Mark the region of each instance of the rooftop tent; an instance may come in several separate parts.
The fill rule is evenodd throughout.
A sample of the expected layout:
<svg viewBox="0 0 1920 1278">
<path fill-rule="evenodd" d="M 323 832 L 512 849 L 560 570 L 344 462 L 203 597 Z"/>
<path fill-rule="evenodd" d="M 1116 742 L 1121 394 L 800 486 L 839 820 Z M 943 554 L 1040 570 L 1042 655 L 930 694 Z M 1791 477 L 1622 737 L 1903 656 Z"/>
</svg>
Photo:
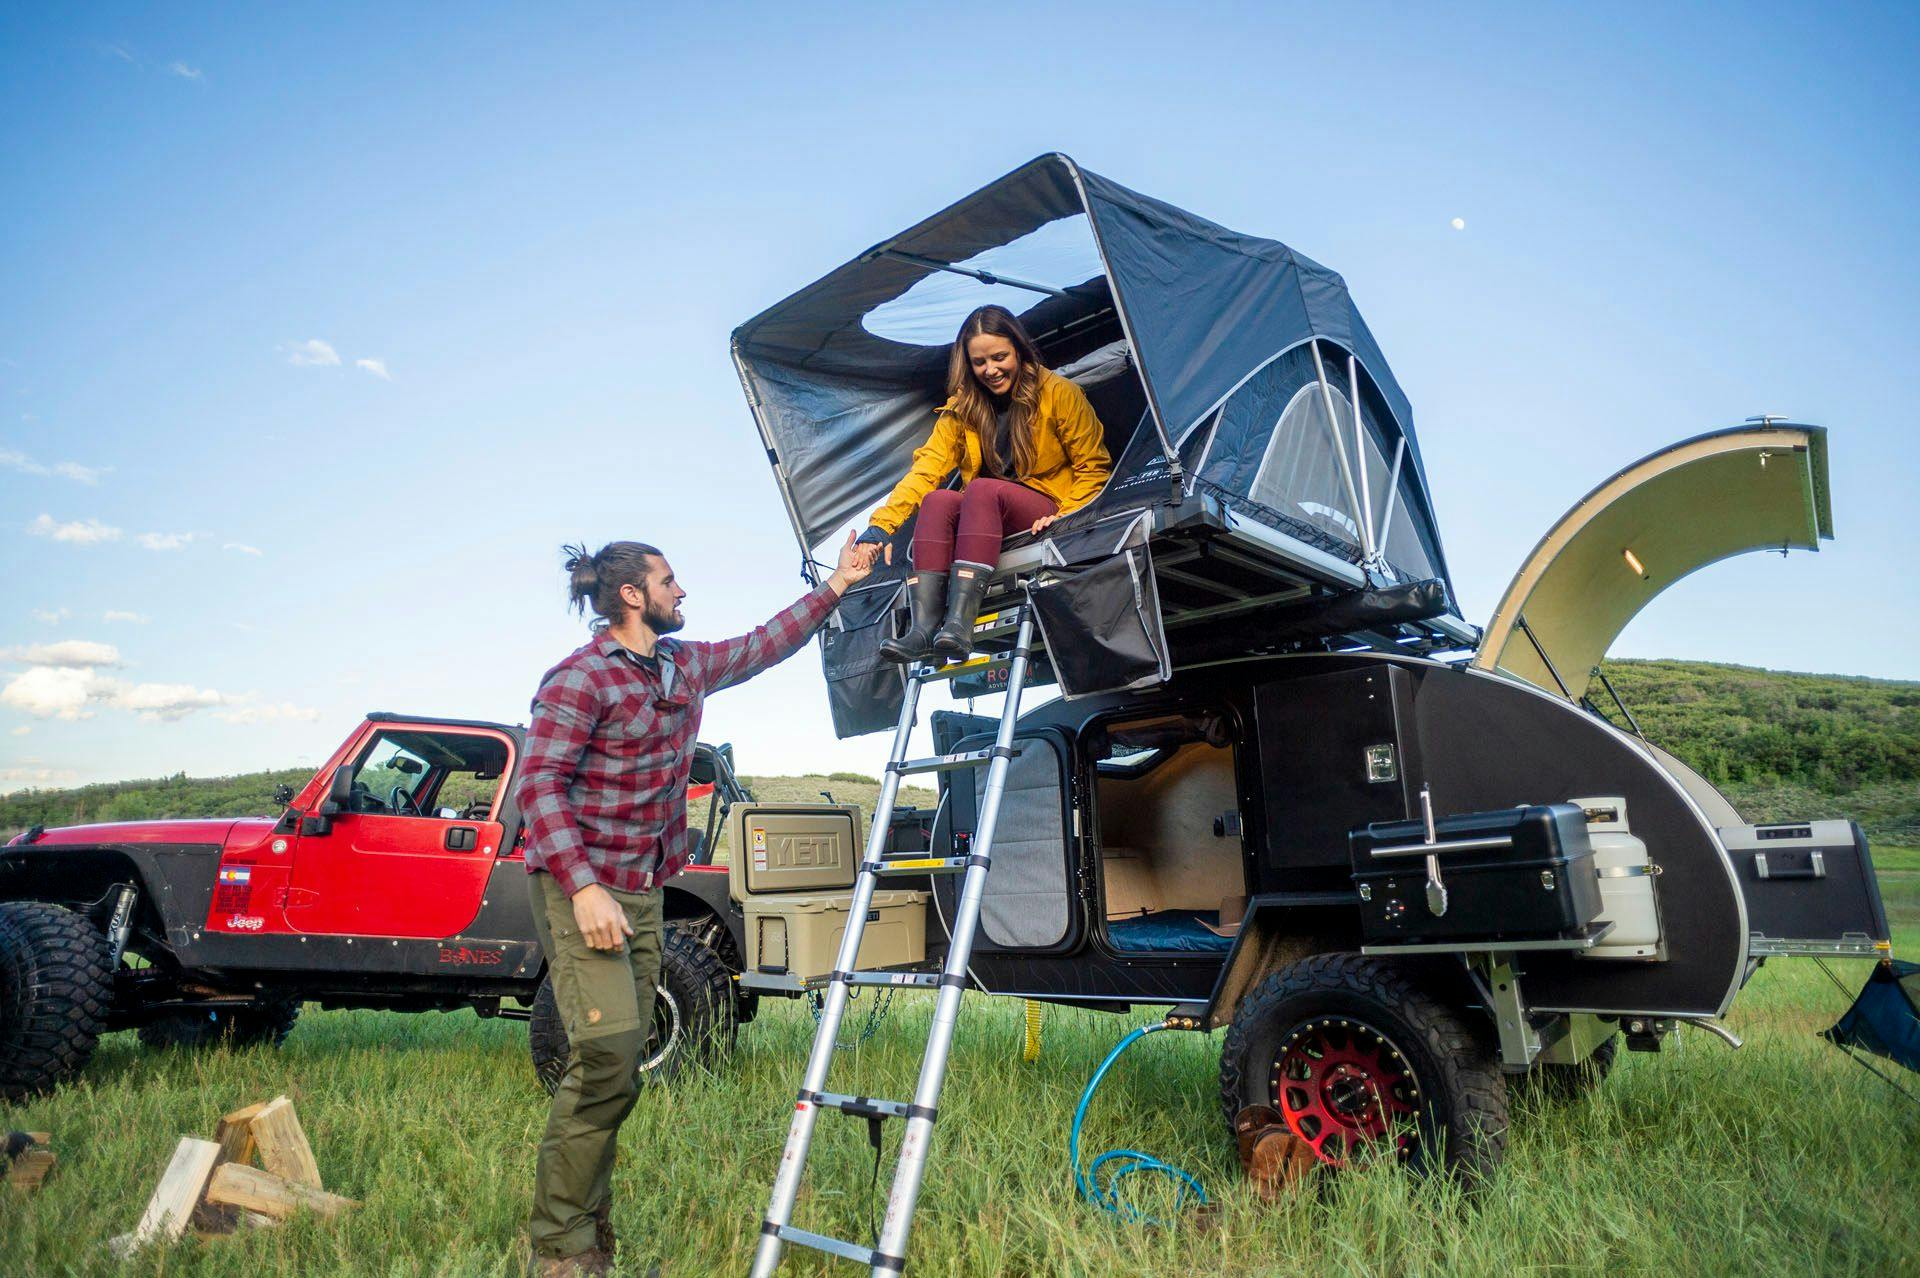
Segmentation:
<svg viewBox="0 0 1920 1278">
<path fill-rule="evenodd" d="M 1333 569 L 1325 580 L 1339 587 L 1448 578 L 1407 401 L 1338 275 L 1278 242 L 1242 235 L 1084 171 L 1063 155 L 1049 153 L 854 259 L 744 324 L 733 335 L 733 354 L 804 554 L 876 505 L 906 468 L 942 400 L 949 342 L 966 312 L 995 301 L 1018 313 L 1054 368 L 1083 385 L 1106 427 L 1116 472 L 1099 499 L 1053 530 L 1057 537 L 1123 511 L 1205 497 Z"/>
</svg>

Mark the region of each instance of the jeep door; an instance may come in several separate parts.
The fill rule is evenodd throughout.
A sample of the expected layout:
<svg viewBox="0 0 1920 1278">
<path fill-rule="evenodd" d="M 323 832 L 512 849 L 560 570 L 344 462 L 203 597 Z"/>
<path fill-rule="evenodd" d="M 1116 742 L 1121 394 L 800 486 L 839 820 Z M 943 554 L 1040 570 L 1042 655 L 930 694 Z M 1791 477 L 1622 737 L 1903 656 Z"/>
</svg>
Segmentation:
<svg viewBox="0 0 1920 1278">
<path fill-rule="evenodd" d="M 347 757 L 353 778 L 348 810 L 333 817 L 328 832 L 300 834 L 285 909 L 293 930 L 316 934 L 426 939 L 457 936 L 478 914 L 503 840 L 504 779 L 511 775 L 514 745 L 506 734 L 483 729 L 378 721 L 370 724 Z"/>
</svg>

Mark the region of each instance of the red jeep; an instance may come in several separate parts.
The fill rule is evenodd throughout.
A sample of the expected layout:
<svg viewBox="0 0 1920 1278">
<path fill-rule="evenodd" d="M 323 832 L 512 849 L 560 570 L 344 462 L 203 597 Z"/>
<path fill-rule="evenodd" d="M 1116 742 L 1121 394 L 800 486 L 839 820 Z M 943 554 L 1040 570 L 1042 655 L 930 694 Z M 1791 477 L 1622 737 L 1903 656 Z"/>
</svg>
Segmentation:
<svg viewBox="0 0 1920 1278">
<path fill-rule="evenodd" d="M 523 756 L 523 728 L 503 724 L 380 713 L 369 715 L 297 793 L 282 786 L 280 817 L 163 820 L 28 830 L 0 848 L 0 1099 L 45 1091 L 84 1067 L 101 1033 L 133 1027 L 150 1047 L 282 1042 L 304 1003 L 408 1011 L 473 1009 L 481 1015 L 528 1020 L 535 1069 L 550 1089 L 568 1052 L 532 923 L 514 781 Z M 664 885 L 666 928 L 655 1047 L 642 1069 L 658 1079 L 672 1075 L 684 1061 L 730 1042 L 737 1023 L 752 1018 L 755 997 L 735 988 L 742 950 L 740 911 L 729 903 L 726 867 L 710 864 L 715 837 L 733 803 L 750 799 L 731 768 L 731 747 L 700 744 L 689 789 L 693 864 Z"/>
</svg>

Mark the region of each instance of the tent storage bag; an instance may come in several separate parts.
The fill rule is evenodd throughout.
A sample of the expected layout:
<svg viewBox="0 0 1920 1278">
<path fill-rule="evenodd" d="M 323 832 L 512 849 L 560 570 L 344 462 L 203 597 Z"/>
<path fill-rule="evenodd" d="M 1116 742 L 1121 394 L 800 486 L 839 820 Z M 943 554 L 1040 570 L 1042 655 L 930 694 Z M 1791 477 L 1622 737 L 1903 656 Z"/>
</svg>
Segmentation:
<svg viewBox="0 0 1920 1278">
<path fill-rule="evenodd" d="M 1066 699 L 1107 692 L 1137 690 L 1165 683 L 1171 675 L 1171 665 L 1150 554 L 1145 546 L 1129 548 L 1090 565 L 1054 567 L 1042 572 L 1029 588 L 1029 598 L 1041 630 L 1052 670 Z"/>
<path fill-rule="evenodd" d="M 852 893 L 844 891 L 831 893 L 787 894 L 749 898 L 743 904 L 748 970 L 807 979 L 831 975 L 848 922 Z M 925 959 L 926 892 L 918 891 L 876 891 L 872 897 L 855 967 L 866 970 L 920 963 Z"/>
<path fill-rule="evenodd" d="M 1435 841 L 1428 845 L 1421 821 L 1377 822 L 1350 832 L 1349 843 L 1361 913 L 1363 941 L 1373 945 L 1492 942 L 1585 938 L 1605 908 L 1583 811 L 1572 803 L 1556 803 L 1449 816 L 1435 821 Z M 1428 900 L 1426 849 L 1433 848 L 1446 897 L 1444 913 L 1433 910 Z"/>
<path fill-rule="evenodd" d="M 884 659 L 878 646 L 891 635 L 896 605 L 903 599 L 905 587 L 900 580 L 888 580 L 875 587 L 848 591 L 821 632 L 822 669 L 828 686 L 831 715 L 836 737 L 843 739 L 894 727 L 898 720 L 905 689 L 905 666 Z"/>
</svg>

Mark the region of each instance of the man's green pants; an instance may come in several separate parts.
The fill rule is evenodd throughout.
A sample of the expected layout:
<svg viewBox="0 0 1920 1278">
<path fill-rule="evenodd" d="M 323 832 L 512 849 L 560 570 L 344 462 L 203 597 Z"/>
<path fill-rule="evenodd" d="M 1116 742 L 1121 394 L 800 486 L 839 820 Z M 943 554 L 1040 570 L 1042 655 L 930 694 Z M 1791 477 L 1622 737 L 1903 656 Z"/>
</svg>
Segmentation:
<svg viewBox="0 0 1920 1278">
<path fill-rule="evenodd" d="M 640 894 L 612 892 L 633 927 L 633 936 L 612 951 L 590 949 L 578 929 L 569 896 L 551 875 L 539 871 L 529 875 L 533 917 L 571 1049 L 566 1071 L 553 1096 L 548 1122 L 540 1145 L 530 1225 L 531 1244 L 536 1254 L 555 1257 L 575 1256 L 594 1247 L 594 1212 L 609 1201 L 618 1130 L 638 1099 L 637 1068 L 650 1030 L 662 949 L 662 902 L 659 890 Z"/>
</svg>

